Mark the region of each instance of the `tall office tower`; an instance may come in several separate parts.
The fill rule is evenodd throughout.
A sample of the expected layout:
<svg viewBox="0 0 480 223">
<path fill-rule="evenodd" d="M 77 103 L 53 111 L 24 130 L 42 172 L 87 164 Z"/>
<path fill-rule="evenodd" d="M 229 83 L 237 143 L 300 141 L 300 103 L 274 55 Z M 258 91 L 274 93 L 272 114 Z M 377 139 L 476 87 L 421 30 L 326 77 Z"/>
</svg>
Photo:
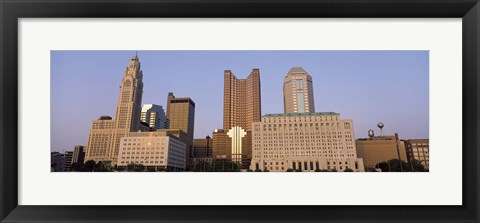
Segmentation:
<svg viewBox="0 0 480 223">
<path fill-rule="evenodd" d="M 88 143 L 86 149 L 86 156 L 85 160 L 105 161 L 105 162 L 109 161 L 114 164 L 117 161 L 119 148 L 120 139 L 127 136 L 131 132 L 137 132 L 140 128 L 141 101 L 143 90 L 143 84 L 142 80 L 143 76 L 140 65 L 139 59 L 136 54 L 130 61 L 129 65 L 125 70 L 123 79 L 121 83 L 119 100 L 118 100 L 116 112 L 116 116 L 113 121 L 111 117 L 103 116 L 93 122 L 92 128 L 90 131 Z"/>
<path fill-rule="evenodd" d="M 315 113 L 314 96 L 313 89 L 312 78 L 303 68 L 299 67 L 292 67 L 288 73 L 285 77 L 283 90 L 284 94 L 284 113 Z"/>
<path fill-rule="evenodd" d="M 182 98 L 176 98 L 172 92 L 169 92 L 167 99 L 167 118 L 170 124 L 169 129 L 177 129 L 184 132 L 189 136 L 189 140 L 190 141 L 186 142 L 187 147 L 186 156 L 187 165 L 187 169 L 191 169 L 193 165 L 193 145 L 194 127 L 195 109 L 195 105 L 194 101 L 190 98 L 186 97 Z"/>
<path fill-rule="evenodd" d="M 167 120 L 166 115 L 162 106 L 153 104 L 145 104 L 142 106 L 141 115 L 141 121 L 147 123 L 152 130 L 163 129 L 169 128 L 169 123 Z"/>
<path fill-rule="evenodd" d="M 344 171 L 348 169 L 355 171 L 364 171 L 363 160 L 357 156 L 357 152 L 355 147 L 353 121 L 340 119 L 340 114 L 332 112 L 322 112 L 320 113 L 302 113 L 270 114 L 264 115 L 261 122 L 257 122 L 253 123 L 253 157 L 251 161 L 250 169 L 255 170 L 265 170 L 279 172 L 284 172 L 290 169 L 294 171 L 312 172 L 323 170 L 331 170 Z"/>
<path fill-rule="evenodd" d="M 243 169 L 248 168 L 252 155 L 252 140 L 251 136 L 252 124 L 254 122 L 260 121 L 261 115 L 260 73 L 258 69 L 253 69 L 247 79 L 237 79 L 230 70 L 224 70 L 224 129 L 216 130 L 213 134 L 213 145 L 212 158 L 214 161 L 221 160 L 229 160 L 241 164 Z"/>
<path fill-rule="evenodd" d="M 232 128 L 237 126 L 247 131 L 251 131 L 253 122 L 260 121 L 261 117 L 261 103 L 260 80 L 260 74 L 259 69 L 253 69 L 247 79 L 237 79 L 230 70 L 224 70 L 224 129 L 228 131 Z"/>
<path fill-rule="evenodd" d="M 169 129 L 178 129 L 182 130 L 189 135 L 193 137 L 194 133 L 194 126 L 195 108 L 195 104 L 192 99 L 187 97 L 183 98 L 176 98 L 172 92 L 169 92 L 167 100 L 167 117 L 169 120 L 170 125 Z"/>
</svg>

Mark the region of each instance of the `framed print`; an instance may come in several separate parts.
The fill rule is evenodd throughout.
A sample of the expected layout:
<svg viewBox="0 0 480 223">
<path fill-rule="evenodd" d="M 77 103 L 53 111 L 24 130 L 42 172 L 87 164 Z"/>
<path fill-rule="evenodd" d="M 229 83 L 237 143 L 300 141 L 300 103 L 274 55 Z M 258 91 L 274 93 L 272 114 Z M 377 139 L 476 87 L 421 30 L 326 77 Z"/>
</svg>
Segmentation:
<svg viewBox="0 0 480 223">
<path fill-rule="evenodd" d="M 478 114 L 479 5 L 477 1 L 300 1 L 145 1 L 1 1 L 1 110 L 0 116 L 1 182 L 0 216 L 3 222 L 72 222 L 113 221 L 117 222 L 234 221 L 274 222 L 278 221 L 359 222 L 371 221 L 426 222 L 478 222 L 479 185 Z"/>
</svg>

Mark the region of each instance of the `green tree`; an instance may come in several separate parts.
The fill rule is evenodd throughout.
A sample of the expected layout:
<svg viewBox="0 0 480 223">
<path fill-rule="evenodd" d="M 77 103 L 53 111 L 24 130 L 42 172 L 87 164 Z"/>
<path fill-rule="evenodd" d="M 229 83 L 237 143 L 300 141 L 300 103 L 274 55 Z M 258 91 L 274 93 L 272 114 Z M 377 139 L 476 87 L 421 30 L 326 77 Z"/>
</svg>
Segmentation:
<svg viewBox="0 0 480 223">
<path fill-rule="evenodd" d="M 384 172 L 410 172 L 411 170 L 409 164 L 401 160 L 397 159 L 390 159 L 392 160 L 385 161 L 377 164 L 376 167 L 381 169 L 383 173 Z"/>
<path fill-rule="evenodd" d="M 289 168 L 288 168 L 286 172 L 294 172 L 293 169 Z"/>
<path fill-rule="evenodd" d="M 347 168 L 343 171 L 346 172 L 354 172 L 352 169 L 348 168 Z"/>
<path fill-rule="evenodd" d="M 87 160 L 83 166 L 83 170 L 81 171 L 86 172 L 93 172 L 95 170 L 96 162 L 93 160 L 88 160 L 88 162 Z"/>
<path fill-rule="evenodd" d="M 428 171 L 421 163 L 420 161 L 416 160 L 411 160 L 409 164 L 410 166 L 410 171 L 415 172 L 423 172 Z"/>
</svg>

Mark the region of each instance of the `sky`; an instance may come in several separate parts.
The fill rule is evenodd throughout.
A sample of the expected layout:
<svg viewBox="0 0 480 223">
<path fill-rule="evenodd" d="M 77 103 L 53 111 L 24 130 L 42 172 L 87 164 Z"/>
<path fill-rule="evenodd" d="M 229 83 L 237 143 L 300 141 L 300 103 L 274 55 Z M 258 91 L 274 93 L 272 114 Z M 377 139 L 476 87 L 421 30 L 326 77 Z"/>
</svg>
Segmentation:
<svg viewBox="0 0 480 223">
<path fill-rule="evenodd" d="M 168 92 L 173 92 L 176 97 L 191 97 L 196 104 L 195 111 L 194 138 L 202 138 L 223 127 L 223 70 L 231 70 L 238 79 L 245 79 L 253 68 L 260 68 L 261 90 L 261 114 L 283 113 L 283 79 L 291 67 L 302 67 L 312 76 L 316 112 L 340 112 L 340 118 L 353 120 L 355 138 L 366 138 L 368 129 L 373 129 L 378 136 L 380 130 L 375 126 L 380 122 L 384 123 L 384 134 L 398 133 L 401 139 L 429 138 L 429 51 L 225 51 L 221 51 L 138 51 L 143 76 L 144 90 L 141 104 L 158 104 L 165 108 Z M 75 145 L 86 145 L 92 121 L 104 115 L 114 117 L 123 73 L 136 51 L 51 51 L 51 151 L 72 151 Z"/>
</svg>

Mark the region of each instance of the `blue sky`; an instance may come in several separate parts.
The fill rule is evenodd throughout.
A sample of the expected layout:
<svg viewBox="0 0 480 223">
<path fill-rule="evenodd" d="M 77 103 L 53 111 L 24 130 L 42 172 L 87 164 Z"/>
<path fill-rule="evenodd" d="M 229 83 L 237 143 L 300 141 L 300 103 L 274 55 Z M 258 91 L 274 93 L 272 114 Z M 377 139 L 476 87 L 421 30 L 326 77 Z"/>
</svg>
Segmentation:
<svg viewBox="0 0 480 223">
<path fill-rule="evenodd" d="M 400 139 L 429 138 L 429 51 L 423 51 L 138 51 L 144 77 L 143 104 L 151 103 L 165 106 L 168 92 L 172 92 L 178 97 L 190 97 L 196 102 L 195 121 L 195 138 L 203 138 L 207 135 L 211 136 L 214 129 L 223 127 L 223 71 L 229 69 L 239 78 L 246 78 L 253 68 L 259 68 L 261 79 L 262 115 L 272 113 L 283 113 L 283 79 L 291 67 L 303 67 L 313 78 L 315 108 L 316 112 L 339 112 L 342 119 L 353 119 L 356 139 L 367 137 L 367 130 L 372 129 L 378 134 L 377 122 L 383 122 L 385 134 L 399 133 Z M 51 141 L 52 151 L 65 151 L 73 150 L 74 145 L 86 145 L 92 121 L 103 115 L 114 116 L 119 93 L 119 88 L 124 71 L 135 51 L 51 51 Z"/>
</svg>

